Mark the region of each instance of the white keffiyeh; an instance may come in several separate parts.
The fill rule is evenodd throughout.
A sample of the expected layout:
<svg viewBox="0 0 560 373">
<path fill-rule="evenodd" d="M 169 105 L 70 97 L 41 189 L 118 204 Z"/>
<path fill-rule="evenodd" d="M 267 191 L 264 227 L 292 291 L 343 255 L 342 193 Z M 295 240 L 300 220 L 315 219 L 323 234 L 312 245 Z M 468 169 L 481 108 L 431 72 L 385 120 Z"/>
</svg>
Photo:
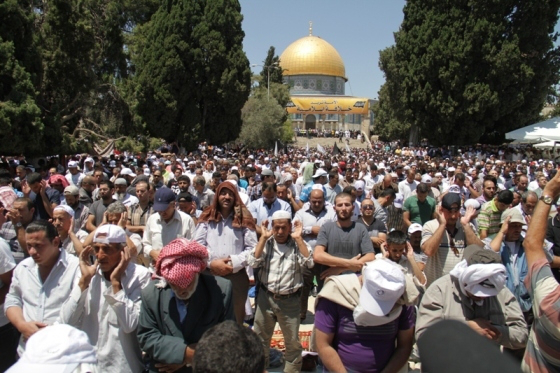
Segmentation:
<svg viewBox="0 0 560 373">
<path fill-rule="evenodd" d="M 473 264 L 469 266 L 466 260 L 461 260 L 453 269 L 449 274 L 458 279 L 461 290 L 465 295 L 469 293 L 477 297 L 486 297 L 495 296 L 505 287 L 506 279 L 506 270 L 504 265 L 496 263 L 486 264 Z"/>
</svg>

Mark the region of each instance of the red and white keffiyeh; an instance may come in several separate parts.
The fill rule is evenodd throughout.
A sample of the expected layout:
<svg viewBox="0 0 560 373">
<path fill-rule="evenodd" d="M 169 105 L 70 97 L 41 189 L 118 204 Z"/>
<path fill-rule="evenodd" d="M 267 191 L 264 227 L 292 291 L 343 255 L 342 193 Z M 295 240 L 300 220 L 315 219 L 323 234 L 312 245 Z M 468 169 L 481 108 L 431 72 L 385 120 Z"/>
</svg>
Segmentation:
<svg viewBox="0 0 560 373">
<path fill-rule="evenodd" d="M 171 284 L 183 289 L 187 288 L 195 278 L 196 274 L 201 272 L 206 268 L 206 264 L 208 257 L 208 249 L 195 241 L 190 241 L 184 238 L 179 238 L 172 241 L 161 250 L 155 268 L 155 274 Z"/>
</svg>

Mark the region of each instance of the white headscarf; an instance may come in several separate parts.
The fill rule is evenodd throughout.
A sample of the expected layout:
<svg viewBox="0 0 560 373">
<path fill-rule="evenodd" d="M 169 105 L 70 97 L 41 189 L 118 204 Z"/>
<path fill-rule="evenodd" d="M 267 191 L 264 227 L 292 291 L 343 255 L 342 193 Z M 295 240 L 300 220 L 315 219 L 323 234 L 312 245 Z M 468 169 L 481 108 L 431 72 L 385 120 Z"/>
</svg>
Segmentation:
<svg viewBox="0 0 560 373">
<path fill-rule="evenodd" d="M 477 297 L 489 297 L 497 295 L 505 286 L 506 280 L 506 270 L 503 264 L 494 263 L 488 264 L 473 264 L 469 266 L 465 258 L 455 266 L 450 275 L 458 279 L 461 290 L 466 296 L 466 291 Z"/>
</svg>

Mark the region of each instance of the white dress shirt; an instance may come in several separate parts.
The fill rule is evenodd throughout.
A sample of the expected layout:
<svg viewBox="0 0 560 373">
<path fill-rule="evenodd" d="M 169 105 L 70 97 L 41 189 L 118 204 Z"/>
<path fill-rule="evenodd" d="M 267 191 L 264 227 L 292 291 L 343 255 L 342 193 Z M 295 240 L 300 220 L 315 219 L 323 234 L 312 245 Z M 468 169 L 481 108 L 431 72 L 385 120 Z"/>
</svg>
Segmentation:
<svg viewBox="0 0 560 373">
<path fill-rule="evenodd" d="M 6 296 L 4 307 L 5 311 L 12 307 L 20 307 L 23 311 L 23 316 L 26 321 L 36 321 L 48 324 L 53 324 L 58 320 L 61 306 L 69 297 L 73 287 L 77 285 L 81 275 L 78 258 L 69 254 L 64 250 L 60 250 L 59 258 L 44 283 L 40 279 L 38 267 L 31 257 L 25 259 L 15 268 L 9 292 Z M 22 335 L 18 348 L 18 354 L 21 356 L 25 349 L 25 342 Z"/>
<path fill-rule="evenodd" d="M 142 239 L 143 249 L 145 256 L 149 258 L 149 254 L 151 250 L 160 250 L 171 241 L 177 238 L 186 238 L 191 240 L 195 231 L 195 224 L 191 217 L 181 211 L 175 210 L 174 214 L 170 221 L 167 223 L 160 217 L 159 213 L 152 214 L 147 220 Z"/>
<path fill-rule="evenodd" d="M 225 258 L 230 257 L 232 264 L 234 274 L 248 265 L 246 257 L 249 250 L 253 249 L 257 244 L 257 237 L 255 231 L 247 228 L 233 228 L 232 224 L 234 215 L 232 212 L 227 219 L 222 219 L 219 223 L 213 222 L 202 222 L 198 224 L 193 239 L 202 245 L 207 247 L 209 255 L 208 264 L 214 259 Z"/>
<path fill-rule="evenodd" d="M 130 262 L 121 280 L 122 289 L 118 293 L 113 293 L 111 282 L 105 279 L 102 272 L 98 270 L 91 280 L 88 288 L 83 293 L 78 285 L 74 288 L 70 296 L 63 304 L 60 313 L 60 322 L 69 324 L 87 333 L 90 342 L 97 348 L 98 368 L 99 372 L 141 372 L 143 368 L 141 351 L 136 334 L 141 302 L 141 291 L 150 282 L 151 274 L 148 269 Z"/>
</svg>

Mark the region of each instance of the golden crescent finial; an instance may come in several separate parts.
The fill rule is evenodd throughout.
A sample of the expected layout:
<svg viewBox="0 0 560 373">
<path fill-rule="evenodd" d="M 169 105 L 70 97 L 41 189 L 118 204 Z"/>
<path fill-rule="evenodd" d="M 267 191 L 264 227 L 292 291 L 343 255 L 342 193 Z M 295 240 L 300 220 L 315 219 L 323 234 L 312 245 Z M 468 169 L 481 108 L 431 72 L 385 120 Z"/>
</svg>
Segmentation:
<svg viewBox="0 0 560 373">
<path fill-rule="evenodd" d="M 312 36 L 312 21 L 309 21 L 309 36 Z"/>
</svg>

